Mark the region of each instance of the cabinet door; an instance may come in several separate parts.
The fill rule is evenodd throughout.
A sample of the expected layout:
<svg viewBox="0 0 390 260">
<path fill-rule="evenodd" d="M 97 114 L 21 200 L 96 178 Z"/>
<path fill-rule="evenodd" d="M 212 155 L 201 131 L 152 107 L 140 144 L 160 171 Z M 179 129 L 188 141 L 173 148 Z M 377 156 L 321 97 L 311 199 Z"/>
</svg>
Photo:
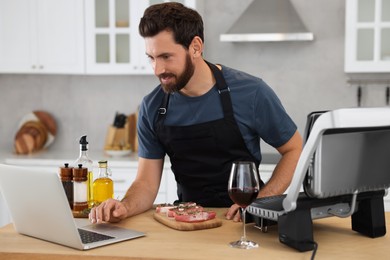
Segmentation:
<svg viewBox="0 0 390 260">
<path fill-rule="evenodd" d="M 345 72 L 390 72 L 390 0 L 346 0 L 346 27 L 345 50 Z"/>
<path fill-rule="evenodd" d="M 136 165 L 132 167 L 115 167 L 111 168 L 112 175 L 111 177 L 114 183 L 114 198 L 121 200 L 125 195 L 127 190 L 131 185 L 135 179 L 137 174 L 137 170 L 138 166 Z M 173 174 L 169 168 L 164 168 L 162 177 L 158 193 L 156 198 L 153 204 L 168 203 L 173 203 L 177 198 L 176 187 L 176 183 Z M 95 169 L 95 173 L 97 172 Z"/>
<path fill-rule="evenodd" d="M 138 24 L 144 10 L 147 6 L 147 1 L 125 0 L 86 0 L 86 42 L 87 56 L 86 69 L 88 74 L 152 74 L 150 66 L 146 66 L 145 60 L 146 60 L 145 50 L 142 39 L 138 33 Z"/>
<path fill-rule="evenodd" d="M 174 174 L 171 169 L 170 166 L 170 164 L 169 164 L 164 167 L 163 176 L 165 181 L 160 183 L 162 184 L 160 185 L 166 185 L 166 198 L 165 203 L 172 203 L 177 200 L 178 200 L 177 191 L 177 185 Z"/>
<path fill-rule="evenodd" d="M 2 0 L 0 3 L 0 72 L 12 73 L 15 72 L 31 72 L 37 59 L 36 55 L 37 41 L 36 4 L 36 0 Z"/>
<path fill-rule="evenodd" d="M 83 1 L 77 0 L 2 0 L 0 3 L 0 72 L 13 73 L 84 73 L 84 60 Z"/>
<path fill-rule="evenodd" d="M 38 5 L 38 22 L 39 26 L 38 35 L 37 63 L 40 70 L 49 73 L 84 73 L 84 28 L 84 24 L 83 20 L 84 16 L 84 6 L 83 1 L 77 0 L 39 0 Z"/>
<path fill-rule="evenodd" d="M 129 0 L 86 0 L 86 44 L 87 56 L 86 69 L 88 74 L 153 74 L 152 68 L 148 61 L 145 51 L 144 39 L 139 35 L 138 28 L 139 22 L 146 8 L 150 5 L 168 1 L 156 0 L 145 1 Z M 190 7 L 195 8 L 195 0 L 188 0 L 186 1 L 179 1 Z"/>
</svg>

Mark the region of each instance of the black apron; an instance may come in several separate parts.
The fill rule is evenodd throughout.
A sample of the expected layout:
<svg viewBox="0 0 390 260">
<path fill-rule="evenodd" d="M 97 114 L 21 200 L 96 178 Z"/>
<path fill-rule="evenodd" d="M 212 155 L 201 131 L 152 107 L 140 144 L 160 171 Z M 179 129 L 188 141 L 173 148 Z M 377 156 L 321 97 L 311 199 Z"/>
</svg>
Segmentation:
<svg viewBox="0 0 390 260">
<path fill-rule="evenodd" d="M 165 126 L 164 121 L 168 107 L 170 94 L 165 94 L 159 112 L 156 124 L 156 133 L 159 140 L 170 158 L 172 170 L 176 177 L 178 198 L 180 202 L 195 202 L 206 207 L 230 207 L 233 203 L 228 194 L 228 180 L 233 161 L 254 161 L 258 170 L 260 162 L 249 151 L 241 134 L 238 126 L 234 118 L 232 105 L 228 86 L 227 86 L 222 73 L 215 65 L 207 62 L 216 80 L 216 85 L 220 95 L 224 114 L 224 118 L 194 125 L 186 126 Z"/>
</svg>

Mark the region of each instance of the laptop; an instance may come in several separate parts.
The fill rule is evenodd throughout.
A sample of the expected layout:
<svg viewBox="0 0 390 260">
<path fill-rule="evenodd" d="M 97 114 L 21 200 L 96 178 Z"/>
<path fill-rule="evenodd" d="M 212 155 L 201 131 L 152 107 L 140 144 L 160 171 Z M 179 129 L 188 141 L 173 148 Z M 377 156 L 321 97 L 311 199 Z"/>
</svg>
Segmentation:
<svg viewBox="0 0 390 260">
<path fill-rule="evenodd" d="M 33 169 L 25 167 L 0 164 L 0 189 L 8 206 L 13 222 L 15 228 L 18 233 L 81 250 L 86 250 L 98 247 L 144 236 L 145 233 L 133 230 L 118 227 L 108 223 L 96 224 L 92 224 L 86 219 L 74 219 L 61 182 L 57 173 L 47 170 L 37 169 Z"/>
</svg>

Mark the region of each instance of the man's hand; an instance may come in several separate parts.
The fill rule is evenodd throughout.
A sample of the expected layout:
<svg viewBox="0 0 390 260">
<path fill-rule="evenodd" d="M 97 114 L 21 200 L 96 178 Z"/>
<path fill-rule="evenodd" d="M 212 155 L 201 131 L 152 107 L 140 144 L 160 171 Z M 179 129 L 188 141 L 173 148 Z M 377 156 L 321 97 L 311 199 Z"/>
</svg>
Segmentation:
<svg viewBox="0 0 390 260">
<path fill-rule="evenodd" d="M 92 208 L 90 214 L 89 213 L 89 218 L 92 223 L 113 222 L 118 222 L 128 217 L 128 210 L 123 202 L 121 202 L 117 200 L 112 199 L 108 199 L 100 204 L 99 206 Z"/>
<path fill-rule="evenodd" d="M 240 222 L 241 220 L 240 207 L 239 205 L 235 204 L 233 204 L 228 210 L 225 215 L 227 220 L 233 220 L 235 222 Z"/>
</svg>

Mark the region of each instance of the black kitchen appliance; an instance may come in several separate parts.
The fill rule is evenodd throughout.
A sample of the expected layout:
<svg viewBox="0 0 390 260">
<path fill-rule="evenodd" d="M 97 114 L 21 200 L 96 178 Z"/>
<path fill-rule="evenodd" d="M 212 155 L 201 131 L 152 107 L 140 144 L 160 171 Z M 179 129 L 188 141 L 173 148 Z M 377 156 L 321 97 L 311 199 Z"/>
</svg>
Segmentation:
<svg viewBox="0 0 390 260">
<path fill-rule="evenodd" d="M 253 216 L 254 220 L 262 230 L 266 230 L 266 225 L 278 224 L 279 241 L 300 251 L 308 251 L 314 249 L 316 244 L 313 238 L 313 220 L 332 216 L 345 217 L 351 216 L 352 222 L 352 229 L 364 235 L 375 238 L 386 234 L 383 199 L 386 189 L 390 187 L 390 108 L 355 108 L 353 109 L 342 109 L 326 112 L 311 113 L 308 117 L 305 136 L 306 141 L 287 194 L 272 197 L 260 198 L 250 205 L 247 212 Z"/>
</svg>

